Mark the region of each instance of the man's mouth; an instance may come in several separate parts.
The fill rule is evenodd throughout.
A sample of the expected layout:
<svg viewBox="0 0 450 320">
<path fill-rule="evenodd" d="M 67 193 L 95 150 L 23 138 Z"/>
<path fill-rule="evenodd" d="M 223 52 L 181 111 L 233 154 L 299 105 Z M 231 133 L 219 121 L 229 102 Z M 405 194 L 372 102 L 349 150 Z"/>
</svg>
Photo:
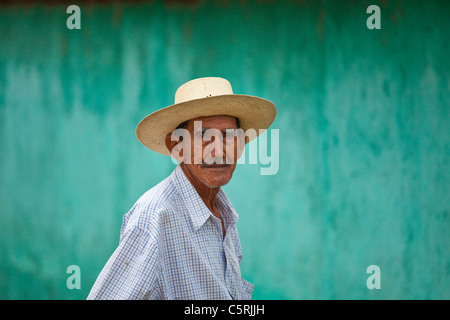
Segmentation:
<svg viewBox="0 0 450 320">
<path fill-rule="evenodd" d="M 226 168 L 230 165 L 228 164 L 203 164 L 201 165 L 203 168 L 214 169 Z"/>
</svg>

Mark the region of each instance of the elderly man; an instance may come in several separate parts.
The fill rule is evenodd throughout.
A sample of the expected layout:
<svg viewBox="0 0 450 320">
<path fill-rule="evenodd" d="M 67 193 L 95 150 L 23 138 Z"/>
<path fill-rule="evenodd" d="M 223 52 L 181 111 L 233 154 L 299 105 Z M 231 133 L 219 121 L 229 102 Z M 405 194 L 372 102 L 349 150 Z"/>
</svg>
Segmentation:
<svg viewBox="0 0 450 320">
<path fill-rule="evenodd" d="M 230 181 L 245 143 L 255 137 L 244 137 L 242 133 L 249 129 L 267 129 L 275 119 L 276 109 L 272 102 L 257 97 L 233 94 L 230 82 L 221 78 L 200 78 L 185 83 L 176 92 L 174 105 L 161 109 L 147 116 L 139 123 L 136 132 L 141 143 L 152 150 L 175 158 L 179 163 L 170 176 L 144 194 L 124 217 L 119 245 L 101 272 L 87 299 L 250 299 L 254 285 L 242 279 L 239 265 L 242 255 L 236 222 L 239 217 L 221 187 Z"/>
</svg>

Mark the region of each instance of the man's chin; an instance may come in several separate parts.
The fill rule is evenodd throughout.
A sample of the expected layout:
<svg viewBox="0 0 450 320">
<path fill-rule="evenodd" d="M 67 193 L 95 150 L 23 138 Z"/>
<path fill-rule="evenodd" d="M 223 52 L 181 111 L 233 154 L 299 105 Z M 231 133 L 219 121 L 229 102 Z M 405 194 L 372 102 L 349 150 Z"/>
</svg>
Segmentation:
<svg viewBox="0 0 450 320">
<path fill-rule="evenodd" d="M 210 188 L 218 188 L 225 185 L 230 181 L 232 174 L 231 172 L 230 174 L 229 168 L 221 169 L 223 168 L 206 168 L 208 169 L 203 169 L 208 171 L 203 177 L 202 182 L 207 186 Z"/>
<path fill-rule="evenodd" d="M 227 184 L 228 182 L 228 181 L 224 183 L 215 183 L 211 184 L 206 182 L 203 183 L 209 188 L 214 189 L 219 188 Z"/>
</svg>

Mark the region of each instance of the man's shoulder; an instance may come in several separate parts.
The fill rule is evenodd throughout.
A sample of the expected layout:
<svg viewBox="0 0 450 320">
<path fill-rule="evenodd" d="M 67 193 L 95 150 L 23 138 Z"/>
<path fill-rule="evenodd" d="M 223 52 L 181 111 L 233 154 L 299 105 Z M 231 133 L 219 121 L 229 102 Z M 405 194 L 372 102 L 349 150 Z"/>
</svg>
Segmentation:
<svg viewBox="0 0 450 320">
<path fill-rule="evenodd" d="M 162 207 L 170 203 L 172 199 L 176 193 L 176 189 L 170 176 L 165 179 L 144 193 L 136 202 L 134 206 L 139 207 L 142 209 L 154 209 Z"/>
<path fill-rule="evenodd" d="M 143 229 L 150 230 L 157 228 L 157 226 L 161 213 L 175 210 L 177 191 L 170 176 L 165 179 L 144 193 L 136 202 L 130 210 L 124 217 L 122 227 L 121 234 L 128 228 L 132 226 L 138 227 Z"/>
</svg>

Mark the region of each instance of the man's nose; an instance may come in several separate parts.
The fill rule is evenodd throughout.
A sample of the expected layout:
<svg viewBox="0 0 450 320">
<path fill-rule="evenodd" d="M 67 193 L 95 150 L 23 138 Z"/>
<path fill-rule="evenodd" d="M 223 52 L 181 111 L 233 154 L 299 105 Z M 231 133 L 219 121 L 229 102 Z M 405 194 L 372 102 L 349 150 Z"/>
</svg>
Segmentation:
<svg viewBox="0 0 450 320">
<path fill-rule="evenodd" d="M 223 144 L 222 137 L 218 136 L 214 136 L 213 147 L 213 149 L 211 153 L 211 156 L 215 158 L 223 159 L 224 154 L 223 150 L 224 146 Z"/>
</svg>

